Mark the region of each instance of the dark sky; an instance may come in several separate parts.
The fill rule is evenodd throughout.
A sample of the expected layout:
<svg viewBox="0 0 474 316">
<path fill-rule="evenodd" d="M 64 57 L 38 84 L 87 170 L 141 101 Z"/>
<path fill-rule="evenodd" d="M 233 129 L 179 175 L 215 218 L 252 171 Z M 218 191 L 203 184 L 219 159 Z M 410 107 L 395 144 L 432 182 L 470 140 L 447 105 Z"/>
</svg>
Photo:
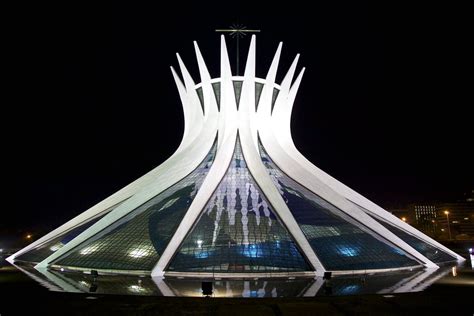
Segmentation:
<svg viewBox="0 0 474 316">
<path fill-rule="evenodd" d="M 24 230 L 51 229 L 83 211 L 163 162 L 178 146 L 183 130 L 181 104 L 168 66 L 177 64 L 174 52 L 179 52 L 198 82 L 192 41 L 197 39 L 213 77 L 219 73 L 219 37 L 213 30 L 237 22 L 263 30 L 257 37 L 257 75 L 264 77 L 279 40 L 284 42 L 280 74 L 280 80 L 296 53 L 301 53 L 300 65 L 308 67 L 296 102 L 292 119 L 294 140 L 297 146 L 308 159 L 327 172 L 384 207 L 396 207 L 420 200 L 455 200 L 474 187 L 474 174 L 471 151 L 473 135 L 472 116 L 468 114 L 468 107 L 472 107 L 472 80 L 468 42 L 467 10 L 462 8 L 430 6 L 373 7 L 360 1 L 314 3 L 314 9 L 292 1 L 283 6 L 269 4 L 270 11 L 258 6 L 256 1 L 249 3 L 240 2 L 236 8 L 224 1 L 217 5 L 195 4 L 191 7 L 177 1 L 174 7 L 168 9 L 161 6 L 61 7 L 29 7 L 9 28 L 13 41 L 4 47 L 8 52 L 7 67 L 15 96 L 10 115 L 2 117 L 14 125 L 5 129 L 7 162 L 4 166 L 11 177 L 13 193 L 8 196 L 12 206 L 2 211 L 7 217 L 1 223 L 1 234 Z M 241 42 L 241 57 L 245 59 L 248 42 L 248 37 Z M 229 51 L 234 54 L 234 42 L 229 41 Z"/>
</svg>

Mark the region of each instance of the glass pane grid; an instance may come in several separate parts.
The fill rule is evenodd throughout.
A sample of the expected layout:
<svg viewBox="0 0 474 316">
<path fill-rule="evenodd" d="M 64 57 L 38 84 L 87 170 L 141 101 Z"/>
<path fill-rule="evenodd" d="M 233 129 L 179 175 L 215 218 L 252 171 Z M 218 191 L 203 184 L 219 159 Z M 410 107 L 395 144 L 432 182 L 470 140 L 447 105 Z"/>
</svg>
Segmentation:
<svg viewBox="0 0 474 316">
<path fill-rule="evenodd" d="M 277 187 L 310 244 L 323 265 L 328 270 L 358 270 L 391 268 L 413 266 L 419 265 L 419 263 L 410 258 L 399 248 L 394 245 L 384 241 L 385 240 L 361 224 L 350 218 L 340 210 L 296 182 L 283 173 L 272 161 L 260 143 L 260 149 L 262 160 L 272 180 Z"/>
<path fill-rule="evenodd" d="M 306 271 L 311 269 L 303 257 L 286 229 L 270 207 L 251 176 L 242 155 L 239 140 L 235 149 L 233 158 L 228 170 L 191 232 L 185 239 L 178 252 L 171 262 L 168 270 L 186 272 L 273 272 Z"/>
<path fill-rule="evenodd" d="M 456 261 L 456 258 L 439 249 L 436 248 L 414 236 L 403 231 L 369 214 L 368 215 L 372 217 L 382 225 L 389 230 L 394 234 L 430 260 L 436 263 L 441 263 L 445 262 Z"/>
<path fill-rule="evenodd" d="M 179 182 L 153 198 L 124 217 L 80 245 L 58 260 L 54 264 L 67 266 L 88 268 L 120 270 L 151 270 L 158 260 L 185 214 L 206 176 L 215 156 L 216 144 L 214 144 L 210 152 L 198 168 Z"/>
</svg>

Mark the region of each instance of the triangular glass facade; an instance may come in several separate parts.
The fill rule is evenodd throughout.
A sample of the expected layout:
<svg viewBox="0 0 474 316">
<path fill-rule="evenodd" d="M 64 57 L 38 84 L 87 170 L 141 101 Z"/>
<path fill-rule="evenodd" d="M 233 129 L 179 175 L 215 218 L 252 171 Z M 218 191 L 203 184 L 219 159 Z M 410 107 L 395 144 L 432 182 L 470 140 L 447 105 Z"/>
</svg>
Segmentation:
<svg viewBox="0 0 474 316">
<path fill-rule="evenodd" d="M 398 237 L 408 244 L 427 258 L 435 263 L 441 263 L 453 261 L 456 261 L 456 258 L 437 248 L 408 233 L 382 220 L 371 214 L 363 208 L 359 206 L 359 208 L 366 212 L 370 216 Z"/>
<path fill-rule="evenodd" d="M 241 92 L 243 81 L 233 81 L 235 100 L 236 98 L 237 107 L 239 107 L 240 98 L 241 96 Z M 220 88 L 221 82 L 216 82 L 211 84 L 212 86 L 216 100 L 218 108 L 220 111 Z M 263 91 L 264 84 L 257 82 L 255 84 L 255 104 L 258 109 L 259 100 L 260 100 L 262 89 Z M 196 89 L 201 105 L 204 112 L 204 102 L 203 91 L 201 87 Z M 272 96 L 272 101 L 271 106 L 273 110 L 279 91 L 278 89 L 274 88 Z"/>
<path fill-rule="evenodd" d="M 204 113 L 204 100 L 203 91 L 201 87 L 199 88 L 196 89 L 196 90 L 200 103 L 203 113 Z"/>
<path fill-rule="evenodd" d="M 234 91 L 237 107 L 238 110 L 239 108 L 239 104 L 241 96 L 241 92 L 243 83 L 243 81 L 233 81 Z"/>
<path fill-rule="evenodd" d="M 261 95 L 262 89 L 263 91 L 264 84 L 255 82 L 255 101 L 256 109 L 258 109 L 258 106 Z"/>
<path fill-rule="evenodd" d="M 272 113 L 273 111 L 273 109 L 275 105 L 278 95 L 280 91 L 281 90 L 279 90 L 275 88 L 274 88 L 272 96 L 271 111 Z"/>
<path fill-rule="evenodd" d="M 212 85 L 214 93 L 215 96 L 218 109 L 220 112 L 220 82 L 215 82 L 217 83 L 212 83 Z"/>
<path fill-rule="evenodd" d="M 304 258 L 290 234 L 272 209 L 251 175 L 243 157 L 239 141 L 237 141 L 233 157 L 230 165 L 224 177 L 201 214 L 194 226 L 181 245 L 168 267 L 168 271 L 193 272 L 279 272 L 312 270 Z"/>
<path fill-rule="evenodd" d="M 84 242 L 52 264 L 56 265 L 74 267 L 82 267 L 90 269 L 105 269 L 150 271 L 154 267 L 185 214 L 205 178 L 214 159 L 216 150 L 216 143 L 199 167 L 186 177 L 133 211 L 88 240 Z"/>
<path fill-rule="evenodd" d="M 78 226 L 72 229 L 57 236 L 53 239 L 35 248 L 16 257 L 15 258 L 15 262 L 18 261 L 34 263 L 38 263 L 42 261 L 48 257 L 61 248 L 88 228 L 98 221 L 112 210 L 122 203 L 121 203 L 112 207 L 107 210 L 101 215 Z"/>
<path fill-rule="evenodd" d="M 376 234 L 363 225 L 347 215 L 337 208 L 293 180 L 281 171 L 272 161 L 260 143 L 260 151 L 262 160 L 272 180 L 277 187 L 298 224 L 325 269 L 330 271 L 396 268 L 421 265 L 420 263 L 411 258 L 402 250 Z"/>
</svg>

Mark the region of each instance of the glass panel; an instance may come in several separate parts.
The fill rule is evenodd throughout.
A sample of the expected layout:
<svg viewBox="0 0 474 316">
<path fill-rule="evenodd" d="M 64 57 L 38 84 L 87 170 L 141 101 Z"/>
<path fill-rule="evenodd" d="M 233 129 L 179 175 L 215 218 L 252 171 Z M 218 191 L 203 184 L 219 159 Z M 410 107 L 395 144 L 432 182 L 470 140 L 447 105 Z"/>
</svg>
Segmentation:
<svg viewBox="0 0 474 316">
<path fill-rule="evenodd" d="M 274 107 L 278 94 L 279 94 L 279 90 L 275 88 L 274 88 L 272 97 L 271 110 L 272 112 Z"/>
<path fill-rule="evenodd" d="M 261 94 L 264 84 L 255 82 L 255 98 L 256 110 L 258 107 L 258 105 Z"/>
<path fill-rule="evenodd" d="M 303 271 L 311 269 L 301 254 L 292 238 L 263 195 L 250 174 L 242 154 L 239 141 L 237 141 L 235 152 L 228 170 L 191 231 L 185 239 L 167 270 L 173 271 L 222 272 L 262 272 Z"/>
<path fill-rule="evenodd" d="M 241 90 L 243 82 L 244 81 L 233 81 L 234 90 L 235 98 L 236 98 L 237 110 L 239 107 L 239 103 L 241 95 Z"/>
<path fill-rule="evenodd" d="M 384 221 L 369 213 L 363 208 L 357 205 L 360 209 L 364 210 L 367 214 L 373 218 L 390 231 L 408 244 L 416 250 L 422 254 L 430 260 L 436 263 L 440 263 L 452 261 L 456 261 L 456 258 L 435 247 L 408 233 Z"/>
<path fill-rule="evenodd" d="M 66 266 L 103 269 L 132 270 L 151 270 L 158 260 L 188 209 L 206 176 L 215 156 L 216 144 L 214 144 L 211 151 L 197 169 L 177 183 L 150 200 L 90 239 L 86 241 L 58 260 L 53 264 Z"/>
<path fill-rule="evenodd" d="M 393 268 L 419 265 L 419 263 L 406 255 L 404 251 L 379 236 L 332 205 L 290 178 L 285 174 L 273 163 L 260 143 L 261 157 L 274 183 L 277 187 L 314 251 L 323 265 L 328 270 L 359 270 Z"/>
<path fill-rule="evenodd" d="M 215 95 L 217 104 L 218 110 L 220 110 L 220 82 L 216 82 L 218 83 L 212 83 L 213 90 Z"/>
<path fill-rule="evenodd" d="M 203 112 L 204 114 L 204 102 L 203 91 L 201 87 L 199 88 L 197 88 L 196 91 L 198 95 Z"/>
<path fill-rule="evenodd" d="M 14 261 L 23 261 L 27 262 L 38 263 L 42 261 L 61 248 L 88 228 L 105 216 L 105 215 L 118 206 L 119 205 L 115 205 L 107 210 L 100 216 L 80 225 L 77 227 L 62 234 L 40 246 L 29 251 L 16 257 Z"/>
</svg>

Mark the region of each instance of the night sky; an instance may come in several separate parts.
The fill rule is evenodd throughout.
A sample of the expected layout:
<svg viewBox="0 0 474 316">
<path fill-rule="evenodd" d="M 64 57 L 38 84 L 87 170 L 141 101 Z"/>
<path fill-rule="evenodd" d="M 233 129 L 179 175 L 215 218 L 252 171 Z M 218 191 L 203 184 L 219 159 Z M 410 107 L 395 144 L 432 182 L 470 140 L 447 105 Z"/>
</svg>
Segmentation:
<svg viewBox="0 0 474 316">
<path fill-rule="evenodd" d="M 214 30 L 238 22 L 263 31 L 257 35 L 257 76 L 264 77 L 279 41 L 284 41 L 281 64 L 277 80 L 281 80 L 295 55 L 301 52 L 300 65 L 307 67 L 294 108 L 292 127 L 295 144 L 309 160 L 339 180 L 386 208 L 402 207 L 411 202 L 436 200 L 449 201 L 458 199 L 474 187 L 474 170 L 471 151 L 473 135 L 472 120 L 467 108 L 472 106 L 472 78 L 467 81 L 469 55 L 466 10 L 452 7 L 373 7 L 358 1 L 315 3 L 315 9 L 291 1 L 284 7 L 269 6 L 271 11 L 243 2 L 236 8 L 222 1 L 220 5 L 196 4 L 190 8 L 181 2 L 173 8 L 115 6 L 104 8 L 88 7 L 29 7 L 9 29 L 14 41 L 4 49 L 8 50 L 7 66 L 15 98 L 3 120 L 14 125 L 4 129 L 7 150 L 2 153 L 8 159 L 4 166 L 14 187 L 0 228 L 1 236 L 50 230 L 92 206 L 161 163 L 172 154 L 179 144 L 183 130 L 182 110 L 169 66 L 178 67 L 174 52 L 179 52 L 197 82 L 199 81 L 192 41 L 197 40 L 213 77 L 219 74 L 219 36 Z M 247 36 L 241 42 L 242 70 L 249 41 Z M 228 38 L 229 53 L 233 64 L 236 43 Z"/>
</svg>

